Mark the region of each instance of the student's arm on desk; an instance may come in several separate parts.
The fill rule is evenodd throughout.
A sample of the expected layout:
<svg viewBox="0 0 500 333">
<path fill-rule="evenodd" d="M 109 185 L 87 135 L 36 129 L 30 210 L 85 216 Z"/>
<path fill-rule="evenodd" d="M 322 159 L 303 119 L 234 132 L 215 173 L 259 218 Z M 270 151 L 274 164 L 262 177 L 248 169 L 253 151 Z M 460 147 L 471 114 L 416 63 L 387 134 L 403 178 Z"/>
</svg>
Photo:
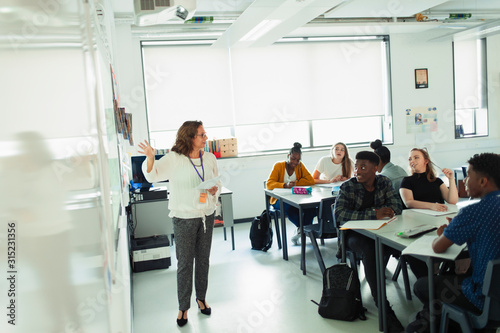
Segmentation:
<svg viewBox="0 0 500 333">
<path fill-rule="evenodd" d="M 400 188 L 400 195 L 406 207 L 410 209 L 412 208 L 421 209 L 428 209 L 436 211 L 447 211 L 448 209 L 446 205 L 438 203 L 434 203 L 421 201 L 417 200 L 414 199 L 412 190 L 404 188 Z"/>
<path fill-rule="evenodd" d="M 441 253 L 445 252 L 448 248 L 454 244 L 454 243 L 445 236 L 444 236 L 443 232 L 447 225 L 442 225 L 437 229 L 438 238 L 434 239 L 432 246 L 433 250 L 437 253 Z"/>
<path fill-rule="evenodd" d="M 305 186 L 314 185 L 315 181 L 313 177 L 302 162 L 300 162 L 298 166 L 297 166 L 295 170 L 297 178 L 300 174 L 300 178 L 297 179 L 296 184 L 298 186 Z M 296 173 L 299 168 L 300 170 L 299 174 Z"/>
</svg>

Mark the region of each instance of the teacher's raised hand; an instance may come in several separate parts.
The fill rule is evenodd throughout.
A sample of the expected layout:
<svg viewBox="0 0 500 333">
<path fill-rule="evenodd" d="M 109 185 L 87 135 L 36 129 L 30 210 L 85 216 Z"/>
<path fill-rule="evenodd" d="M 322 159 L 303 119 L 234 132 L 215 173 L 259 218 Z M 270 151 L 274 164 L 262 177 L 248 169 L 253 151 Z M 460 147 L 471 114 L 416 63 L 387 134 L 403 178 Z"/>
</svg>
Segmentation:
<svg viewBox="0 0 500 333">
<path fill-rule="evenodd" d="M 150 145 L 147 141 L 148 140 L 144 140 L 144 143 L 139 143 L 138 146 L 141 150 L 138 149 L 138 152 L 147 156 L 147 173 L 151 172 L 155 160 L 155 156 L 156 150 L 152 147 Z"/>
<path fill-rule="evenodd" d="M 147 140 L 144 140 L 144 143 L 140 142 L 137 146 L 141 149 L 138 149 L 138 152 L 145 155 L 149 158 L 152 158 L 154 161 L 156 150 L 152 147 L 151 147 Z"/>
</svg>

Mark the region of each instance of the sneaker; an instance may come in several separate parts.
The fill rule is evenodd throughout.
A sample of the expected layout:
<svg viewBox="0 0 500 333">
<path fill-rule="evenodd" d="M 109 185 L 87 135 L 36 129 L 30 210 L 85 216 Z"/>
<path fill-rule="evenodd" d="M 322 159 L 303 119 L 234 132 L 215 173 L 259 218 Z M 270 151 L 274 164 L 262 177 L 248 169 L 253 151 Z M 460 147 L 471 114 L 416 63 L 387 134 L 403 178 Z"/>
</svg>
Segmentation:
<svg viewBox="0 0 500 333">
<path fill-rule="evenodd" d="M 387 316 L 388 332 L 393 333 L 398 333 L 405 332 L 405 330 L 401 323 L 396 316 L 396 315 L 390 306 L 387 306 Z"/>
<path fill-rule="evenodd" d="M 427 319 L 421 318 L 417 318 L 416 320 L 408 324 L 406 328 L 406 332 L 409 333 L 417 333 L 415 332 L 421 333 L 425 333 L 430 332 L 430 323 Z"/>
<path fill-rule="evenodd" d="M 300 245 L 301 237 L 301 232 L 300 234 L 298 227 L 294 234 L 291 238 L 291 242 L 295 245 Z"/>
</svg>

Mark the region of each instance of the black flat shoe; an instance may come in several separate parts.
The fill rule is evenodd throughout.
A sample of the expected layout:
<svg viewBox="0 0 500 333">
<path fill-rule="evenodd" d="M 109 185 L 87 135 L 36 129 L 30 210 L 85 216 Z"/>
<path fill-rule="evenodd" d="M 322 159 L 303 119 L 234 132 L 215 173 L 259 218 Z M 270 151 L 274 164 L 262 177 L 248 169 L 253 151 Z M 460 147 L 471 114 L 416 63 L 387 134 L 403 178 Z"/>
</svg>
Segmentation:
<svg viewBox="0 0 500 333">
<path fill-rule="evenodd" d="M 198 308 L 199 307 L 202 314 L 209 315 L 211 314 L 211 308 L 206 305 L 205 300 L 201 300 L 197 299 L 196 300 L 198 304 Z M 200 304 L 201 302 L 204 306 L 204 309 L 201 309 Z"/>
<path fill-rule="evenodd" d="M 187 311 L 187 310 L 183 311 L 182 310 L 182 314 L 181 319 L 176 318 L 177 322 L 177 325 L 180 327 L 184 326 L 188 321 L 188 319 L 184 319 L 184 316 Z"/>
</svg>

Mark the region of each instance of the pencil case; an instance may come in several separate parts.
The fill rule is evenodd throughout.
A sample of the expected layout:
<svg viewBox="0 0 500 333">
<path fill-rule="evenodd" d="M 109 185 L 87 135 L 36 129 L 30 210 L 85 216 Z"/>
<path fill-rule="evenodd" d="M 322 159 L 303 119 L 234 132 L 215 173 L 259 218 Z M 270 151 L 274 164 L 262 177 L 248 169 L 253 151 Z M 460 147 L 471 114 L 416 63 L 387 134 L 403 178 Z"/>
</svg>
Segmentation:
<svg viewBox="0 0 500 333">
<path fill-rule="evenodd" d="M 312 192 L 312 187 L 298 187 L 296 186 L 292 188 L 292 193 L 295 194 L 311 194 Z"/>
</svg>

